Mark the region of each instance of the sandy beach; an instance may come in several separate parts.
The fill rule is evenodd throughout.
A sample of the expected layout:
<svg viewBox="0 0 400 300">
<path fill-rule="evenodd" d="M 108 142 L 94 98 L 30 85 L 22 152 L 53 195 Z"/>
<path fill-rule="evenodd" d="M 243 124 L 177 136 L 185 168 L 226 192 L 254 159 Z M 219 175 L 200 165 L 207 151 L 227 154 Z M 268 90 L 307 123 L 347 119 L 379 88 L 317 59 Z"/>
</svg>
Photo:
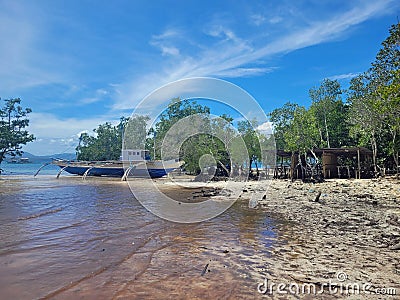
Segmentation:
<svg viewBox="0 0 400 300">
<path fill-rule="evenodd" d="M 367 287 L 371 294 L 361 293 L 363 299 L 385 299 L 399 297 L 400 287 L 400 181 L 395 179 L 373 179 L 371 180 L 331 180 L 318 184 L 305 184 L 298 181 L 294 182 L 278 180 L 272 182 L 266 198 L 260 204 L 262 209 L 269 215 L 291 223 L 290 230 L 285 232 L 289 242 L 274 249 L 274 259 L 271 263 L 272 272 L 266 275 L 272 280 L 301 283 L 313 283 L 320 287 L 331 280 L 337 284 L 357 284 L 361 286 L 368 283 Z M 377 295 L 379 288 L 390 288 L 397 288 L 397 296 L 384 295 L 387 290 L 382 290 L 383 295 Z M 350 294 L 357 292 L 355 288 L 350 286 L 346 292 Z M 325 286 L 324 300 L 330 293 Z M 352 299 L 360 299 L 359 295 L 352 295 Z"/>
</svg>

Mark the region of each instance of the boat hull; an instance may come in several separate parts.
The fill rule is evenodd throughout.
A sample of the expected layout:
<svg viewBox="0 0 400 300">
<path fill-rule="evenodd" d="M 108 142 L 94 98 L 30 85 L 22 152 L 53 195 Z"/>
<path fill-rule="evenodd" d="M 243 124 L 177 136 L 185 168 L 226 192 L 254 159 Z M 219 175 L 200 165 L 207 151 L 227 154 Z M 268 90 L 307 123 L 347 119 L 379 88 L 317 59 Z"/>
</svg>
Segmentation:
<svg viewBox="0 0 400 300">
<path fill-rule="evenodd" d="M 75 175 L 99 176 L 116 177 L 123 177 L 127 169 L 131 166 L 128 177 L 155 178 L 159 178 L 164 176 L 176 169 L 180 167 L 182 163 L 178 162 L 167 163 L 159 161 L 139 162 L 131 162 L 124 165 L 122 162 L 116 163 L 105 163 L 99 166 L 87 164 L 83 162 L 77 162 L 57 161 L 53 163 L 68 173 Z"/>
</svg>

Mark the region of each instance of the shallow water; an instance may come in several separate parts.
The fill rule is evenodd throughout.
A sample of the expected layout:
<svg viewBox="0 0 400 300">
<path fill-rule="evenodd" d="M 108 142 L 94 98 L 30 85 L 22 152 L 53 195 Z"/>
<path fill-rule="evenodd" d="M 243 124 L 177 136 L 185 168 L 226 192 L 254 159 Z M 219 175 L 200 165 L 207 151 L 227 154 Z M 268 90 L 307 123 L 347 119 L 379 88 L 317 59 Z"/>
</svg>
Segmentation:
<svg viewBox="0 0 400 300">
<path fill-rule="evenodd" d="M 87 298 L 157 298 L 169 296 L 175 298 L 252 298 L 257 296 L 257 285 L 262 279 L 268 267 L 263 260 L 271 255 L 271 247 L 279 241 L 275 221 L 268 218 L 264 211 L 247 209 L 247 203 L 238 201 L 223 214 L 211 220 L 195 224 L 179 224 L 163 220 L 146 211 L 133 196 L 127 184 L 116 179 L 89 178 L 85 181 L 77 177 L 63 177 L 58 180 L 51 176 L 40 176 L 34 179 L 30 176 L 2 176 L 0 180 L 0 289 L 2 299 L 25 299 L 48 298 L 66 299 Z"/>
<path fill-rule="evenodd" d="M 3 175 L 34 175 L 36 172 L 44 163 L 9 163 L 3 162 L 0 166 L 0 167 L 3 171 L 2 172 Z M 58 166 L 53 165 L 49 164 L 44 167 L 40 172 L 41 175 L 54 175 L 58 173 L 60 169 Z M 63 175 L 67 174 L 64 171 Z"/>
</svg>

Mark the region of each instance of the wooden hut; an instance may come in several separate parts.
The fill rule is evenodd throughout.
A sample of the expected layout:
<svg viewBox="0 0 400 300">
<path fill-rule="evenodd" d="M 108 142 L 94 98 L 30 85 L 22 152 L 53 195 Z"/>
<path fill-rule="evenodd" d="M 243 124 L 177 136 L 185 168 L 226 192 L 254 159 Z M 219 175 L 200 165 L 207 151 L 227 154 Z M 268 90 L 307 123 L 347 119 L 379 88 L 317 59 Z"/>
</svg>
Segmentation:
<svg viewBox="0 0 400 300">
<path fill-rule="evenodd" d="M 322 174 L 325 179 L 333 178 L 367 178 L 372 177 L 372 151 L 363 147 L 350 147 L 348 148 L 321 148 L 313 149 L 313 151 L 319 159 L 320 169 L 322 166 Z M 298 163 L 298 152 L 286 152 L 278 149 L 277 153 L 278 161 L 274 175 L 275 178 L 288 178 L 297 179 L 304 178 L 305 162 L 302 162 L 302 167 Z M 290 157 L 290 170 L 287 170 L 288 166 L 286 168 L 283 163 L 284 159 L 288 160 Z M 310 151 L 307 156 L 311 161 L 313 157 Z M 279 165 L 279 159 L 281 162 Z"/>
<path fill-rule="evenodd" d="M 324 178 L 366 178 L 371 177 L 372 157 L 372 151 L 363 147 L 350 147 L 348 148 L 327 148 L 315 149 L 314 152 L 321 157 Z M 344 159 L 351 163 L 349 164 L 343 164 Z"/>
</svg>

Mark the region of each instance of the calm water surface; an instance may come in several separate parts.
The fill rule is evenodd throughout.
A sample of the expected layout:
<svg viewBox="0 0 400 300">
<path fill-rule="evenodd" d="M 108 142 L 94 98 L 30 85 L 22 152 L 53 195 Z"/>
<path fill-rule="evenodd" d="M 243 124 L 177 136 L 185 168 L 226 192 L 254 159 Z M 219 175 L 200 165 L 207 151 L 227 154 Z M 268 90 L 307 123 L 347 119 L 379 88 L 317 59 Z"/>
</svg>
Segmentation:
<svg viewBox="0 0 400 300">
<path fill-rule="evenodd" d="M 131 298 L 143 299 L 168 298 L 254 298 L 257 294 L 256 287 L 268 267 L 264 261 L 270 254 L 271 246 L 278 241 L 274 221 L 266 217 L 265 211 L 248 209 L 247 204 L 239 201 L 224 214 L 209 221 L 190 225 L 173 223 L 161 219 L 146 211 L 133 197 L 127 184 L 116 179 L 90 178 L 84 181 L 77 177 L 63 177 L 57 180 L 52 176 L 44 175 L 35 179 L 31 176 L 0 176 L 0 287 L 2 299 L 27 299 L 54 298 L 58 299 Z"/>
</svg>

